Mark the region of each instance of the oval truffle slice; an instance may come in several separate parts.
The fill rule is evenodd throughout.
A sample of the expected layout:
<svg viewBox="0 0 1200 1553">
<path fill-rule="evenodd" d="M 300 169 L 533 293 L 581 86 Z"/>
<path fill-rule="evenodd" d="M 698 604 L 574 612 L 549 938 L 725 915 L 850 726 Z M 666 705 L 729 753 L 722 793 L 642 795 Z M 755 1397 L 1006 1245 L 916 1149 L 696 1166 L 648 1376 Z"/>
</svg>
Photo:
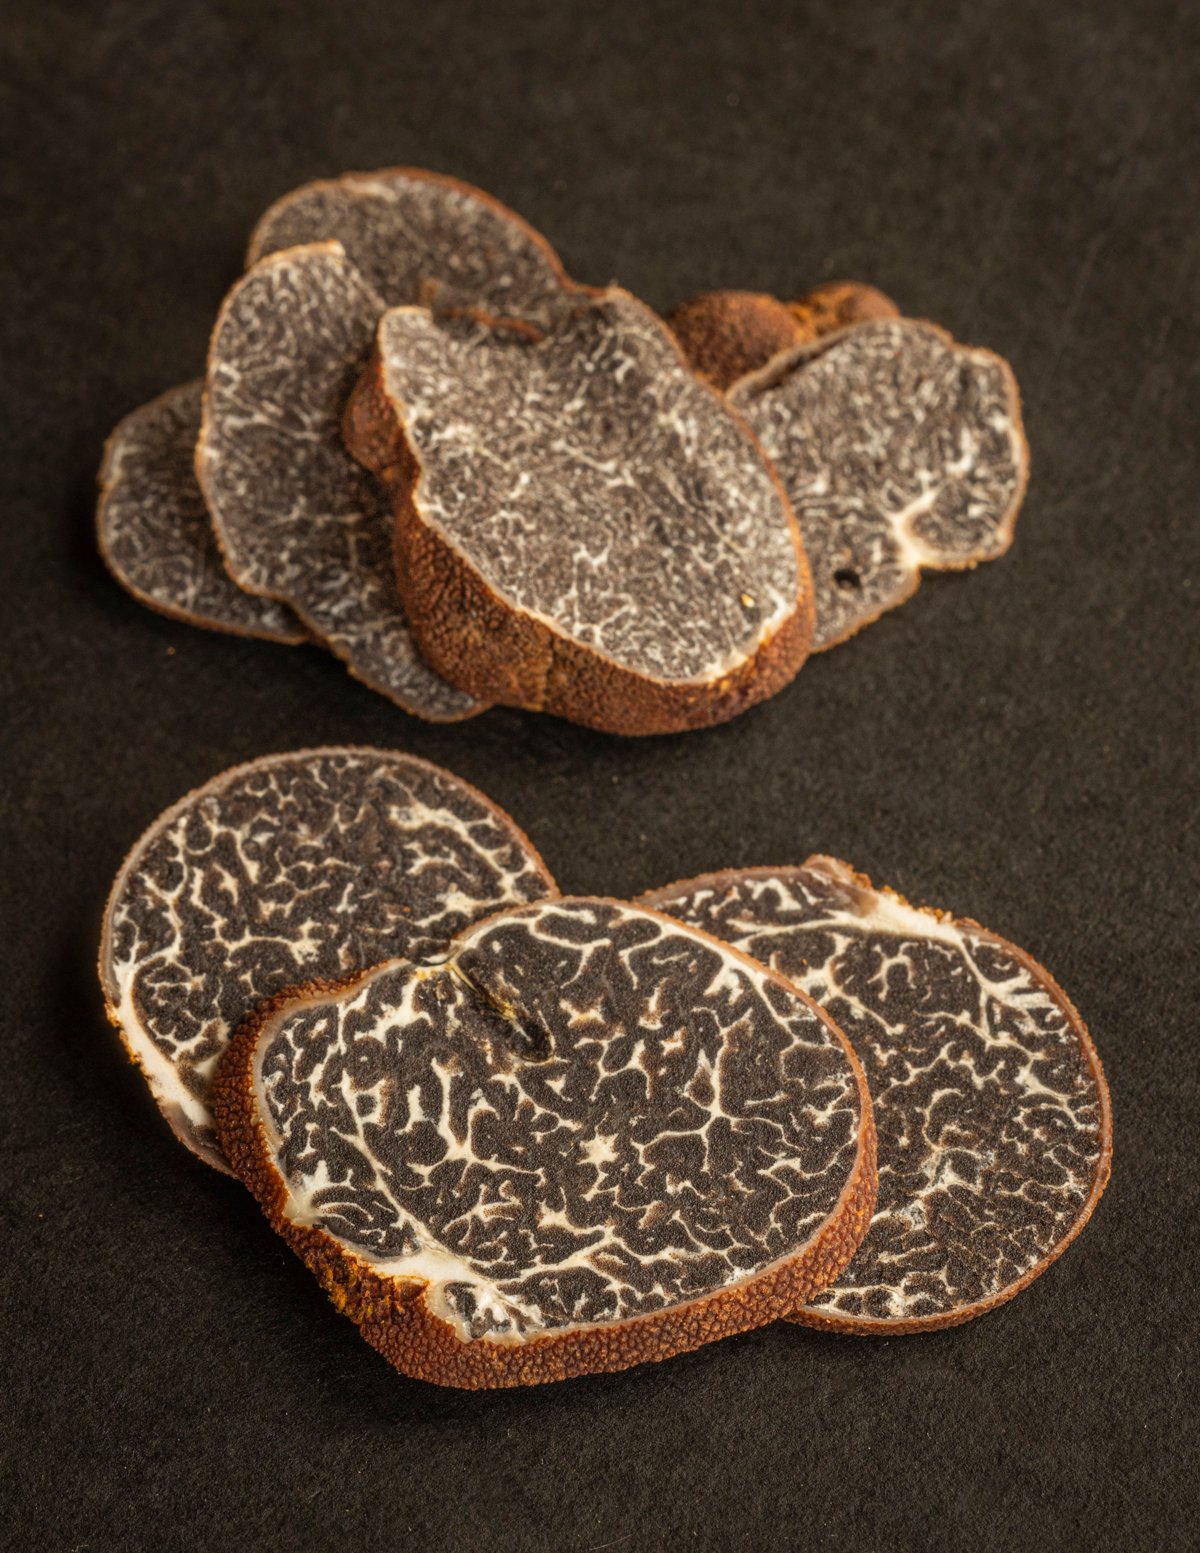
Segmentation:
<svg viewBox="0 0 1200 1553">
<path fill-rule="evenodd" d="M 307 633 L 284 605 L 240 590 L 226 571 L 195 474 L 194 457 L 201 416 L 202 382 L 196 381 L 168 391 L 122 419 L 107 441 L 99 477 L 101 491 L 97 514 L 99 551 L 115 578 L 138 600 L 163 613 L 199 626 L 293 644 L 307 640 Z"/>
<path fill-rule="evenodd" d="M 837 1020 L 862 1060 L 873 1098 L 879 1145 L 879 1197 L 868 1236 L 842 1275 L 794 1316 L 807 1324 L 860 1333 L 906 1333 L 953 1325 L 984 1313 L 1022 1290 L 1061 1253 L 1087 1222 L 1109 1178 L 1112 1114 L 1101 1064 L 1080 1016 L 1049 974 L 1024 952 L 970 921 L 911 906 L 831 858 L 815 857 L 799 868 L 730 870 L 654 891 L 646 901 L 753 954 L 811 995 Z"/>
<path fill-rule="evenodd" d="M 524 319 L 544 329 L 551 327 L 564 306 L 564 292 L 571 286 L 555 253 L 546 240 L 514 212 L 489 195 L 455 179 L 410 167 L 311 182 L 283 196 L 268 209 L 252 233 L 247 262 L 251 265 L 270 252 L 323 240 L 336 240 L 368 282 L 388 305 L 418 304 L 436 309 L 479 308 L 493 314 Z"/>
<path fill-rule="evenodd" d="M 419 309 L 394 309 L 381 322 L 375 355 L 350 404 L 345 427 L 350 447 L 397 493 L 397 576 L 422 653 L 442 674 L 480 698 L 547 711 L 614 733 L 653 733 L 722 721 L 782 687 L 803 661 L 810 629 L 810 583 L 794 520 L 774 472 L 741 421 L 689 370 L 668 330 L 648 308 L 618 289 L 577 301 L 570 315 L 549 337 L 434 317 Z"/>
<path fill-rule="evenodd" d="M 217 1126 L 229 1157 L 272 1221 L 370 1341 L 402 1372 L 439 1383 L 474 1388 L 536 1383 L 663 1358 L 775 1318 L 835 1277 L 859 1241 L 874 1201 L 873 1135 L 863 1074 L 839 1030 L 794 987 L 734 950 L 656 913 L 609 901 L 575 898 L 507 910 L 459 935 L 440 962 L 386 964 L 341 987 L 296 989 L 253 1016 L 225 1055 L 216 1085 Z"/>
<path fill-rule="evenodd" d="M 997 557 L 1008 548 L 1027 481 L 1028 459 L 1015 380 L 1006 362 L 988 351 L 963 347 L 930 323 L 896 319 L 864 323 L 827 341 L 788 352 L 731 386 L 728 397 L 757 435 L 779 473 L 796 513 L 811 567 L 816 601 L 815 650 L 839 643 L 917 590 L 921 569 L 958 569 Z"/>
<path fill-rule="evenodd" d="M 346 396 L 363 365 L 384 305 L 335 243 L 293 249 L 265 258 L 236 285 L 224 301 L 211 341 L 196 470 L 227 565 L 236 582 L 251 592 L 284 601 L 347 665 L 353 675 L 416 715 L 432 721 L 456 721 L 482 709 L 477 701 L 442 680 L 418 655 L 395 583 L 390 519 L 383 496 L 342 445 L 339 426 Z"/>
<path fill-rule="evenodd" d="M 236 1026 L 259 1001 L 300 980 L 346 976 L 390 956 L 435 954 L 465 925 L 502 907 L 555 894 L 553 881 L 526 837 L 500 809 L 452 773 L 410 756 L 375 749 L 327 748 L 265 757 L 219 775 L 165 812 L 137 842 L 119 872 L 106 907 L 100 951 L 100 974 L 107 1012 L 178 1138 L 210 1164 L 226 1169 L 214 1132 L 208 1097 L 213 1071 Z"/>
</svg>

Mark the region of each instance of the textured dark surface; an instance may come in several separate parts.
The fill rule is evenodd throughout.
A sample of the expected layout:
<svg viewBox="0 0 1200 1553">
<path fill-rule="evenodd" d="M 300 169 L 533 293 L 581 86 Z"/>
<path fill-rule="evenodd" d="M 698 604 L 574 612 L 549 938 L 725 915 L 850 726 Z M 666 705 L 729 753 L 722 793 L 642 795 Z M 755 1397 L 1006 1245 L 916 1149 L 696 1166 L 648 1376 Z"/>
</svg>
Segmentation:
<svg viewBox="0 0 1200 1553">
<path fill-rule="evenodd" d="M 1197 27 L 1183 6 L 988 0 L 969 6 L 514 6 L 94 4 L 11 0 L 2 33 L 3 185 L 7 209 L 3 480 L 4 1022 L 1 1498 L 8 1541 L 35 1549 L 213 1548 L 629 1549 L 1189 1547 L 1194 1533 L 1197 1338 L 1195 936 L 1196 260 Z M 1038 956 L 1069 988 L 1096 1037 L 1114 1093 L 1114 1180 L 1077 1246 L 1011 1306 L 957 1331 L 875 1343 L 776 1326 L 653 1368 L 525 1393 L 458 1397 L 402 1380 L 354 1334 L 238 1185 L 196 1164 L 172 1138 L 104 1023 L 93 966 L 104 892 L 128 844 L 162 808 L 216 769 L 268 750 L 342 739 L 399 744 L 448 763 L 513 811 L 567 889 L 628 892 L 725 864 L 797 861 L 820 848 L 905 891 L 976 917 Z M 250 224 L 271 199 L 307 177 L 401 161 L 449 170 L 491 189 L 547 233 L 574 274 L 620 280 L 659 307 L 722 285 L 796 295 L 823 278 L 853 275 L 1011 359 L 1023 389 L 1035 474 L 1011 554 L 967 578 L 929 577 L 912 603 L 803 669 L 790 690 L 728 727 L 661 740 L 618 742 L 541 717 L 494 711 L 458 728 L 418 726 L 317 651 L 223 638 L 161 619 L 122 594 L 96 556 L 91 522 L 100 445 L 120 415 L 198 370 L 217 303 L 238 270 Z"/>
</svg>

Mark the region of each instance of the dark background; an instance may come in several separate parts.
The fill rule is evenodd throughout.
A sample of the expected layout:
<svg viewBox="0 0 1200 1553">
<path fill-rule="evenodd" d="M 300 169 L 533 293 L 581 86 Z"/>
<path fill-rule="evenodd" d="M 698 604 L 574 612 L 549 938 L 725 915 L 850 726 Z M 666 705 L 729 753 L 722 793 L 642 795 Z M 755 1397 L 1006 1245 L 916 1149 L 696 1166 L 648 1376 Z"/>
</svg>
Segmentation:
<svg viewBox="0 0 1200 1553">
<path fill-rule="evenodd" d="M 461 4 L 9 3 L 2 26 L 4 254 L 1 532 L 4 592 L 3 1178 L 1 1540 L 36 1549 L 407 1547 L 423 1549 L 1172 1548 L 1196 1545 L 1196 1104 L 1197 243 L 1200 44 L 1194 6 L 999 0 L 937 5 Z M 264 752 L 326 740 L 392 744 L 447 763 L 511 809 L 568 890 L 626 894 L 717 865 L 792 862 L 826 849 L 913 897 L 971 914 L 1030 949 L 1064 982 L 1092 1027 L 1112 1083 L 1117 1135 L 1114 1181 L 1079 1244 L 1013 1305 L 956 1332 L 883 1341 L 837 1339 L 779 1325 L 656 1367 L 530 1391 L 461 1395 L 399 1377 L 339 1318 L 237 1184 L 201 1167 L 174 1142 L 104 1021 L 92 965 L 103 897 L 125 849 L 164 806 L 223 767 Z M 722 284 L 793 294 L 825 278 L 858 277 L 1013 362 L 1024 392 L 1035 475 L 1011 556 L 968 577 L 930 577 L 913 603 L 804 669 L 785 694 L 721 730 L 626 743 L 514 711 L 443 729 L 420 725 L 348 678 L 331 656 L 202 633 L 139 608 L 104 574 L 91 542 L 93 483 L 103 438 L 120 415 L 201 367 L 209 325 L 259 211 L 300 180 L 394 163 L 425 165 L 482 184 L 542 228 L 580 279 L 620 281 L 658 307 Z"/>
</svg>

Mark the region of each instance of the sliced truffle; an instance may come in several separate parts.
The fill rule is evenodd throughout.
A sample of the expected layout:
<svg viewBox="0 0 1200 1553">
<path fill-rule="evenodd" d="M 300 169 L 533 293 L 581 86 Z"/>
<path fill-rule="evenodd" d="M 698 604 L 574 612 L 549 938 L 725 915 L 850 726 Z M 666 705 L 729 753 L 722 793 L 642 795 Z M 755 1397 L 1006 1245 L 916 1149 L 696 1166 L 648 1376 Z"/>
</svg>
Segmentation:
<svg viewBox="0 0 1200 1553">
<path fill-rule="evenodd" d="M 854 1251 L 871 1213 L 874 1194 L 873 1130 L 863 1074 L 836 1026 L 785 980 L 714 940 L 652 912 L 614 902 L 575 898 L 507 910 L 459 935 L 436 963 L 389 962 L 342 986 L 297 988 L 256 1013 L 237 1036 L 219 1069 L 214 1102 L 223 1146 L 270 1219 L 372 1344 L 405 1374 L 468 1388 L 528 1384 L 664 1358 L 781 1315 L 834 1278 Z"/>
<path fill-rule="evenodd" d="M 248 265 L 277 250 L 324 240 L 338 240 L 351 261 L 388 305 L 419 304 L 439 310 L 479 308 L 492 314 L 523 319 L 544 329 L 551 327 L 564 306 L 564 295 L 571 287 L 559 259 L 545 239 L 514 212 L 489 195 L 455 179 L 413 168 L 396 168 L 309 183 L 283 196 L 265 212 L 250 239 Z"/>
<path fill-rule="evenodd" d="M 796 514 L 810 563 L 816 600 L 815 650 L 839 643 L 917 590 L 922 568 L 957 570 L 1000 555 L 1008 548 L 1027 481 L 1028 457 L 1015 378 L 1005 361 L 990 352 L 961 346 L 929 323 L 895 319 L 864 323 L 835 337 L 786 353 L 729 388 L 729 401 L 746 418 L 778 471 Z"/>
<path fill-rule="evenodd" d="M 416 715 L 435 721 L 455 721 L 482 709 L 477 700 L 443 681 L 418 655 L 395 583 L 390 520 L 385 497 L 342 445 L 339 426 L 347 394 L 364 363 L 384 304 L 334 242 L 287 250 L 262 260 L 229 292 L 213 332 L 195 469 L 233 579 L 251 592 L 283 601 L 344 660 L 354 675 Z"/>
<path fill-rule="evenodd" d="M 194 456 L 201 418 L 202 382 L 198 381 L 170 390 L 125 417 L 109 436 L 99 476 L 101 491 L 97 514 L 99 551 L 115 578 L 138 600 L 163 613 L 199 626 L 288 643 L 309 639 L 293 613 L 278 602 L 246 593 L 237 587 L 225 569 L 194 470 Z"/>
<path fill-rule="evenodd" d="M 680 305 L 668 320 L 692 368 L 716 387 L 725 391 L 739 378 L 766 365 L 776 354 L 862 322 L 898 315 L 897 306 L 879 290 L 858 282 L 829 282 L 795 301 L 785 302 L 762 292 L 720 291 L 701 294 Z"/>
<path fill-rule="evenodd" d="M 988 1311 L 1026 1287 L 1066 1248 L 1088 1220 L 1109 1177 L 1112 1141 L 1110 1099 L 1099 1059 L 1079 1014 L 1050 975 L 1024 952 L 970 921 L 911 906 L 831 858 L 815 857 L 799 868 L 733 870 L 700 877 L 647 895 L 646 901 L 753 954 L 815 998 L 841 1026 L 863 1062 L 873 1099 L 879 1144 L 879 1196 L 868 1236 L 839 1279 L 805 1304 L 794 1319 L 841 1331 L 890 1335 L 953 1325 Z"/>
<path fill-rule="evenodd" d="M 462 927 L 498 908 L 554 894 L 553 881 L 526 837 L 501 810 L 459 778 L 420 759 L 379 749 L 331 748 L 264 757 L 218 776 L 166 811 L 137 842 L 119 872 L 106 906 L 100 953 L 100 975 L 108 1014 L 177 1136 L 210 1164 L 226 1169 L 215 1137 L 208 1098 L 213 1071 L 235 1028 L 261 1000 L 300 980 L 346 976 L 390 956 L 435 954 Z"/>
<path fill-rule="evenodd" d="M 547 711 L 619 734 L 661 732 L 722 721 L 783 687 L 804 660 L 811 624 L 811 587 L 795 524 L 777 477 L 746 428 L 713 390 L 695 379 L 663 323 L 636 299 L 616 289 L 576 301 L 569 316 L 545 337 L 401 307 L 384 315 L 373 360 L 352 398 L 346 420 L 347 443 L 395 491 L 398 582 L 423 654 L 446 678 L 482 699 Z"/>
</svg>

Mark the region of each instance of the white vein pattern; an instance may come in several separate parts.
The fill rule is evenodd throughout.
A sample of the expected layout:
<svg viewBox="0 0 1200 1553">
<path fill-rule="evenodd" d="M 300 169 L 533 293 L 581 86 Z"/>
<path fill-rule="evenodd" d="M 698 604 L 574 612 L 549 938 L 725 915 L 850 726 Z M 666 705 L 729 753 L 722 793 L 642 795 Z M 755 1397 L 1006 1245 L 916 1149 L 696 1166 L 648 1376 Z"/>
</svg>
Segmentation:
<svg viewBox="0 0 1200 1553">
<path fill-rule="evenodd" d="M 689 930 L 633 907 L 576 898 L 510 910 L 461 935 L 440 964 L 386 964 L 343 993 L 279 1011 L 260 1034 L 255 1063 L 256 1091 L 275 1163 L 288 1188 L 287 1218 L 324 1229 L 382 1274 L 430 1282 L 424 1299 L 466 1339 L 488 1335 L 512 1339 L 654 1311 L 730 1284 L 803 1247 L 837 1204 L 856 1163 L 863 1121 L 855 1078 L 842 1044 L 806 1002 L 778 981 Z"/>
</svg>

